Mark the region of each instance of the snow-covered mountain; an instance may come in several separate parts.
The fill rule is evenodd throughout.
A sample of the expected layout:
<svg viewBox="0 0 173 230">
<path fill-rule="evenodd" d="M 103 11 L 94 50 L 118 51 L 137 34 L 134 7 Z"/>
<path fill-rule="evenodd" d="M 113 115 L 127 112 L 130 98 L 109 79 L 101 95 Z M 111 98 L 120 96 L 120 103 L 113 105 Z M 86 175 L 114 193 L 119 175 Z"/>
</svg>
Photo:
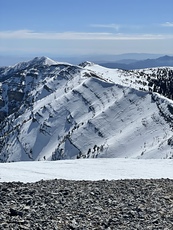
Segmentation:
<svg viewBox="0 0 173 230">
<path fill-rule="evenodd" d="M 1 93 L 0 104 L 0 162 L 32 160 L 53 160 L 83 158 L 105 157 L 148 158 L 173 158 L 173 135 L 172 131 L 173 111 L 172 91 L 173 87 L 172 77 L 173 75 L 173 68 L 159 68 L 129 71 L 125 71 L 116 69 L 108 69 L 90 62 L 83 63 L 78 66 L 65 63 L 59 63 L 45 57 L 41 57 L 9 67 L 0 68 L 0 89 Z"/>
</svg>

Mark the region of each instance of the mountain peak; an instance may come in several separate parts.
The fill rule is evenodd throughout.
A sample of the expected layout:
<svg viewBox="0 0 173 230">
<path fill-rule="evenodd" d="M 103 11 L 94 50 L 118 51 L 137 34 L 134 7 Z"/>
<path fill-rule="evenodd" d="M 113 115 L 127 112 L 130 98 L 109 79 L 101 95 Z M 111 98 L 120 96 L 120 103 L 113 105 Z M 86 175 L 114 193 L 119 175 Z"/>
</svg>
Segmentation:
<svg viewBox="0 0 173 230">
<path fill-rule="evenodd" d="M 32 66 L 50 65 L 54 65 L 58 63 L 57 62 L 47 57 L 43 56 L 41 57 L 36 57 L 33 59 L 29 61 L 23 62 L 21 62 L 13 66 L 12 67 L 14 71 L 18 71 L 19 70 L 28 68 Z"/>
<path fill-rule="evenodd" d="M 173 60 L 173 56 L 170 56 L 167 55 L 160 57 L 156 60 L 165 61 L 172 61 Z"/>
<path fill-rule="evenodd" d="M 82 62 L 82 63 L 78 65 L 84 68 L 88 66 L 89 68 L 89 66 L 93 66 L 95 64 L 89 61 L 84 61 L 86 62 Z"/>
<path fill-rule="evenodd" d="M 45 65 L 52 65 L 57 64 L 57 62 L 45 56 L 41 56 L 43 57 L 35 57 L 32 61 L 31 59 L 30 64 L 34 64 Z"/>
</svg>

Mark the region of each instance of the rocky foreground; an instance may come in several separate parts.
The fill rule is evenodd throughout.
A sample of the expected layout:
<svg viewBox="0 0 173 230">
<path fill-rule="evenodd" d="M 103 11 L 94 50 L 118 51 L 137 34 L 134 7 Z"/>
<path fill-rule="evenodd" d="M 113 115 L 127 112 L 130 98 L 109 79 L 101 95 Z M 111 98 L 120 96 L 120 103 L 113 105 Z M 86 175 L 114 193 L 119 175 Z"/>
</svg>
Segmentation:
<svg viewBox="0 0 173 230">
<path fill-rule="evenodd" d="M 173 229 L 173 180 L 167 179 L 161 179 L 157 180 L 127 180 L 109 181 L 105 180 L 92 182 L 90 181 L 75 181 L 59 180 L 41 181 L 34 183 L 23 183 L 19 182 L 7 183 L 0 183 L 0 229 L 32 229 L 36 230 L 47 229 L 93 229 L 131 229 L 142 229 L 160 229 L 169 230 Z"/>
</svg>

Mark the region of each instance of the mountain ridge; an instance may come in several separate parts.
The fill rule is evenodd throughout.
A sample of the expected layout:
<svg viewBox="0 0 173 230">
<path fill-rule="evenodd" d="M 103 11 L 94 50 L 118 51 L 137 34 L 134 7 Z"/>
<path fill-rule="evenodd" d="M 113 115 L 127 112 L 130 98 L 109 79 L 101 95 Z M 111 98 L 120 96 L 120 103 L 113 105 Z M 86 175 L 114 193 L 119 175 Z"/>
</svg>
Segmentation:
<svg viewBox="0 0 173 230">
<path fill-rule="evenodd" d="M 66 63 L 61 63 L 42 57 L 14 67 L 1 70 L 0 83 L 1 96 L 0 103 L 0 161 L 3 162 L 34 160 L 54 160 L 84 158 L 109 157 L 152 158 L 173 158 L 173 153 L 172 148 L 173 144 L 172 127 L 173 112 L 172 91 L 172 82 L 173 68 L 162 68 L 128 71 L 108 69 L 90 62 L 81 63 L 79 66 Z M 163 85 L 163 79 L 169 79 L 169 84 Z"/>
<path fill-rule="evenodd" d="M 101 65 L 108 68 L 118 68 L 126 70 L 141 69 L 146 68 L 163 67 L 173 67 L 173 56 L 170 56 L 166 55 L 155 59 L 150 59 L 138 60 L 129 61 L 131 60 L 121 60 L 116 62 L 98 63 Z"/>
</svg>

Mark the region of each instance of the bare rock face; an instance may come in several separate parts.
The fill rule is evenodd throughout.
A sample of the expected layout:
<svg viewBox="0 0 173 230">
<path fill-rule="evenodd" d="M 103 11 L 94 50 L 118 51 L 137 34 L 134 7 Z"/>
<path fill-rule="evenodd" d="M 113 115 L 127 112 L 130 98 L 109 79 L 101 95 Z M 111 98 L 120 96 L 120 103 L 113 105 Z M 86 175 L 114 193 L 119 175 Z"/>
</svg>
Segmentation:
<svg viewBox="0 0 173 230">
<path fill-rule="evenodd" d="M 14 101 L 12 100 L 17 101 L 22 101 L 24 94 L 24 93 L 16 91 L 9 91 L 8 93 L 8 97 L 9 101 Z"/>
<path fill-rule="evenodd" d="M 164 179 L 158 180 L 130 180 L 108 181 L 105 180 L 92 182 L 88 181 L 72 181 L 62 180 L 40 181 L 36 183 L 29 183 L 25 184 L 20 182 L 10 183 L 1 183 L 0 186 L 0 229 L 49 229 L 96 229 L 134 229 L 173 229 L 173 180 Z"/>
</svg>

